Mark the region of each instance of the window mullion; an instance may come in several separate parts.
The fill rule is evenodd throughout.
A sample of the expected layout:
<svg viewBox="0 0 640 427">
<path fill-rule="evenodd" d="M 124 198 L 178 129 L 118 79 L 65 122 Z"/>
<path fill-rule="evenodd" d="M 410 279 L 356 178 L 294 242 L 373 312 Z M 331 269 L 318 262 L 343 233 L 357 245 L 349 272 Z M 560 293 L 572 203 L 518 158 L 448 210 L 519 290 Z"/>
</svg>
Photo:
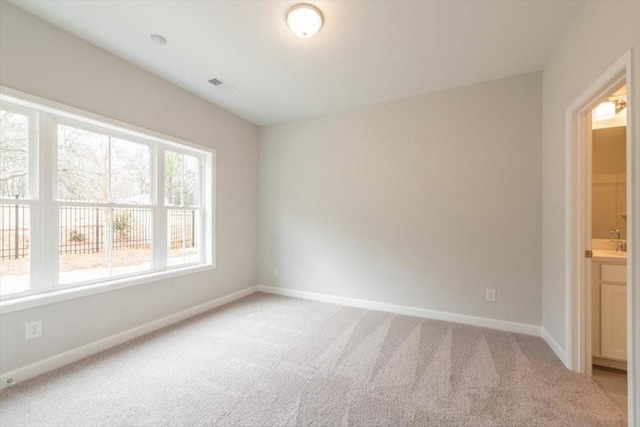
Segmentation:
<svg viewBox="0 0 640 427">
<path fill-rule="evenodd" d="M 167 213 L 167 209 L 164 202 L 165 186 L 165 150 L 161 147 L 156 147 L 153 162 L 155 172 L 152 176 L 155 186 L 155 191 L 154 195 L 155 201 L 155 206 L 153 209 L 153 234 L 152 238 L 153 258 L 153 265 L 155 269 L 162 269 L 166 267 L 167 263 L 167 236 L 168 232 Z"/>
<path fill-rule="evenodd" d="M 185 206 L 184 195 L 185 188 L 184 183 L 184 168 L 185 158 L 184 154 L 181 154 L 180 157 L 181 161 L 180 162 L 180 206 Z"/>
<path fill-rule="evenodd" d="M 36 267 L 38 271 L 37 283 L 40 291 L 49 291 L 59 284 L 59 256 L 58 229 L 59 208 L 55 200 L 56 189 L 57 149 L 57 134 L 56 125 L 52 116 L 46 113 L 40 113 L 39 128 L 39 192 L 40 202 L 35 210 L 33 219 L 35 227 L 32 227 L 41 235 L 33 239 L 36 256 L 40 258 Z"/>
<path fill-rule="evenodd" d="M 114 217 L 115 213 L 113 208 L 111 207 L 107 210 L 108 214 L 107 235 L 105 240 L 106 248 L 107 260 L 109 268 L 109 276 L 113 276 L 113 259 L 114 237 Z"/>
<path fill-rule="evenodd" d="M 186 210 L 184 209 L 185 203 L 185 176 L 184 172 L 185 168 L 185 154 L 180 155 L 181 160 L 180 164 L 181 166 L 180 175 L 181 173 L 180 184 L 181 182 L 180 191 L 180 205 L 182 208 L 180 217 L 181 219 L 181 241 L 182 263 L 186 262 L 186 241 L 187 237 L 186 220 Z"/>
<path fill-rule="evenodd" d="M 186 225 L 187 223 L 187 211 L 183 208 L 181 212 L 182 240 L 182 258 L 183 262 L 186 262 L 186 251 L 187 233 L 187 229 Z"/>
<path fill-rule="evenodd" d="M 206 229 L 205 222 L 206 221 L 205 217 L 207 209 L 207 200 L 205 196 L 205 187 L 208 187 L 205 183 L 206 171 L 206 160 L 205 156 L 201 156 L 198 163 L 199 167 L 197 180 L 198 184 L 198 194 L 199 200 L 198 200 L 200 208 L 197 213 L 199 219 L 199 223 L 197 232 L 199 249 L 199 261 L 204 263 L 207 258 L 209 250 L 208 245 L 205 240 L 205 234 L 204 230 Z"/>
<path fill-rule="evenodd" d="M 39 181 L 42 174 L 39 170 L 40 154 L 39 145 L 40 141 L 39 128 L 41 127 L 39 123 L 40 115 L 32 114 L 29 117 L 28 144 L 27 149 L 28 156 L 27 159 L 27 198 L 32 200 L 28 205 L 29 209 L 30 220 L 29 227 L 30 232 L 29 267 L 29 290 L 38 292 L 44 289 L 41 262 L 43 258 L 42 247 L 42 220 L 44 216 L 41 205 L 42 201 L 39 192 Z"/>
<path fill-rule="evenodd" d="M 217 167 L 217 157 L 215 152 L 205 156 L 206 167 L 204 167 L 202 180 L 200 182 L 203 187 L 202 192 L 203 197 L 201 203 L 201 216 L 202 220 L 201 225 L 201 240 L 204 250 L 204 261 L 210 263 L 215 267 L 217 263 L 216 232 L 217 232 L 216 221 L 216 197 L 217 185 L 215 172 Z"/>
<path fill-rule="evenodd" d="M 114 232 L 114 215 L 115 213 L 113 207 L 111 207 L 105 211 L 108 213 L 107 235 L 105 241 L 107 259 L 109 270 L 109 276 L 113 276 L 113 264 Z M 112 136 L 105 135 L 107 146 L 107 181 L 106 185 L 107 191 L 107 197 L 106 197 L 108 204 L 113 202 L 111 183 L 112 185 Z"/>
<path fill-rule="evenodd" d="M 105 136 L 107 144 L 107 181 L 106 185 L 107 189 L 107 202 L 113 202 L 112 193 L 111 183 L 112 179 L 112 140 L 111 136 Z"/>
</svg>

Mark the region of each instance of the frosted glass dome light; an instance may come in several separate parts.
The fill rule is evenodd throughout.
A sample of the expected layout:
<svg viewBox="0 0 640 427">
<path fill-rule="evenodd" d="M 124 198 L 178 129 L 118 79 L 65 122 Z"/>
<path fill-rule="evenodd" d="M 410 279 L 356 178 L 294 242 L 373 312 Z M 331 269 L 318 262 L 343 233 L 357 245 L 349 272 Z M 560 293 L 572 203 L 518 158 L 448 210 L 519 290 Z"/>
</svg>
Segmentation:
<svg viewBox="0 0 640 427">
<path fill-rule="evenodd" d="M 604 120 L 608 120 L 614 118 L 616 113 L 616 105 L 612 102 L 608 101 L 600 104 L 596 107 L 595 112 L 595 120 L 601 121 Z"/>
<path fill-rule="evenodd" d="M 314 36 L 321 28 L 323 21 L 321 12 L 313 6 L 306 4 L 298 4 L 290 10 L 287 16 L 287 23 L 292 32 L 299 37 L 304 38 L 308 38 Z"/>
</svg>

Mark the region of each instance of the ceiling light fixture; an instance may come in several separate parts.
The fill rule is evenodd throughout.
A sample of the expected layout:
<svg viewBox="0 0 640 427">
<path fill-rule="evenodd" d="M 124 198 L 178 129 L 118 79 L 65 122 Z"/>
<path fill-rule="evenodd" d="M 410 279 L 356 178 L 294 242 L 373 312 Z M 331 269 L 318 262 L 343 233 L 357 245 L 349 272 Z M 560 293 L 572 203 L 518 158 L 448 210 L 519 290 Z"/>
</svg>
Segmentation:
<svg viewBox="0 0 640 427">
<path fill-rule="evenodd" d="M 616 114 L 620 113 L 627 105 L 626 101 L 621 97 L 624 95 L 620 95 L 620 97 L 615 101 L 609 100 L 598 105 L 595 110 L 595 120 L 599 121 L 608 120 L 614 118 Z"/>
<path fill-rule="evenodd" d="M 304 38 L 308 38 L 314 36 L 319 31 L 322 26 L 323 20 L 322 14 L 318 8 L 308 4 L 298 4 L 291 8 L 287 15 L 287 23 L 292 32 L 299 37 Z"/>
<path fill-rule="evenodd" d="M 615 103 L 608 101 L 600 104 L 596 107 L 595 112 L 595 120 L 601 121 L 604 120 L 608 120 L 615 117 Z"/>
<path fill-rule="evenodd" d="M 168 40 L 164 37 L 158 34 L 151 34 L 150 38 L 154 44 L 159 45 L 157 46 L 162 46 L 166 45 L 167 41 Z"/>
</svg>

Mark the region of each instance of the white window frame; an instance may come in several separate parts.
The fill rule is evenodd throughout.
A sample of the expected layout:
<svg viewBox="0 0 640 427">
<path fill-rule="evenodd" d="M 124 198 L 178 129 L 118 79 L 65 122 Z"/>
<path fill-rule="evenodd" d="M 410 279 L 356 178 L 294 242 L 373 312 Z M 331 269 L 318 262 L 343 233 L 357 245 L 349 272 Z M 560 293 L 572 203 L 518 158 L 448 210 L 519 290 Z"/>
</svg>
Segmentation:
<svg viewBox="0 0 640 427">
<path fill-rule="evenodd" d="M 158 165 L 155 154 L 159 148 L 158 144 L 112 130 L 107 131 L 101 127 L 79 121 L 57 116 L 51 116 L 54 131 L 56 132 L 54 148 L 49 161 L 42 162 L 53 169 L 49 172 L 53 177 L 52 182 L 54 183 L 52 191 L 53 195 L 52 211 L 47 215 L 56 226 L 47 228 L 47 234 L 45 238 L 47 242 L 56 241 L 59 247 L 57 224 L 59 220 L 58 215 L 62 206 L 114 209 L 147 209 L 151 211 L 152 217 L 152 264 L 151 268 L 142 272 L 137 272 L 126 274 L 111 275 L 104 278 L 94 279 L 66 284 L 57 282 L 53 284 L 53 289 L 63 289 L 104 282 L 110 279 L 134 277 L 147 273 L 157 272 L 162 270 L 158 265 L 159 260 L 156 250 L 157 244 L 154 239 L 156 231 L 156 214 L 157 208 L 155 199 L 158 175 L 156 169 Z M 128 204 L 109 202 L 89 202 L 69 200 L 61 200 L 58 196 L 57 143 L 58 145 L 57 130 L 60 125 L 83 130 L 110 138 L 117 138 L 147 146 L 150 151 L 150 172 L 149 176 L 150 182 L 150 199 L 148 205 Z M 59 278 L 58 264 L 55 265 L 56 271 L 51 270 L 52 275 Z M 107 235 L 112 238 L 113 230 L 109 229 Z M 111 178 L 111 171 L 109 171 L 109 178 Z M 111 162 L 111 149 L 109 156 Z M 109 239 L 109 244 L 113 244 Z M 50 265 L 50 269 L 55 268 Z"/>
<path fill-rule="evenodd" d="M 27 197 L 16 202 L 30 206 L 31 227 L 30 264 L 30 288 L 27 292 L 5 295 L 0 301 L 0 314 L 94 294 L 216 268 L 215 196 L 216 186 L 216 150 L 211 148 L 178 139 L 8 88 L 0 86 L 0 99 L 11 111 L 29 116 L 28 179 Z M 67 205 L 147 209 L 152 210 L 152 268 L 148 270 L 65 285 L 59 285 L 58 258 L 58 223 L 59 207 Z M 66 125 L 150 146 L 150 204 L 136 205 L 103 202 L 93 203 L 57 200 L 57 124 Z M 166 206 L 164 199 L 164 150 L 195 156 L 200 159 L 198 206 Z M 199 260 L 191 263 L 167 266 L 167 213 L 169 209 L 198 210 L 200 220 L 198 238 Z M 2 199 L 3 203 L 15 204 L 16 200 Z"/>
<path fill-rule="evenodd" d="M 29 207 L 29 238 L 32 242 L 34 238 L 42 240 L 41 228 L 36 229 L 33 224 L 41 219 L 41 202 L 39 196 L 40 172 L 38 167 L 39 163 L 39 154 L 38 115 L 36 111 L 29 109 L 17 104 L 8 103 L 6 110 L 18 114 L 26 116 L 28 120 L 27 165 L 27 187 L 25 190 L 25 197 L 22 199 L 4 199 L 0 198 L 0 204 L 13 205 L 23 205 Z M 39 264 L 42 258 L 40 248 L 29 247 L 28 267 L 30 282 L 39 283 L 41 278 L 40 271 L 36 272 L 34 267 Z M 30 283 L 30 287 L 27 291 L 11 294 L 11 297 L 19 297 L 33 294 L 39 291 Z"/>
<path fill-rule="evenodd" d="M 161 223 L 161 230 L 167 230 L 167 220 L 169 210 L 194 210 L 198 212 L 199 222 L 199 241 L 203 243 L 205 228 L 204 224 L 205 216 L 205 209 L 202 208 L 202 203 L 207 199 L 202 185 L 199 185 L 199 191 L 198 198 L 201 204 L 197 205 L 165 205 L 164 196 L 157 204 L 158 208 L 164 210 L 159 216 Z M 158 156 L 162 156 L 162 160 L 158 160 L 157 164 L 164 164 L 164 159 L 166 155 L 166 151 L 171 151 L 178 154 L 193 156 L 193 153 L 177 147 L 162 147 L 158 149 Z M 204 180 L 206 175 L 206 168 L 205 159 L 201 157 L 199 164 L 198 177 L 201 184 Z M 166 255 L 167 245 L 165 241 L 162 247 L 165 253 L 160 255 L 159 262 L 165 262 L 169 259 Z M 199 264 L 203 262 L 203 253 L 200 251 L 200 260 L 190 263 L 180 264 L 180 266 L 193 265 Z M 164 188 L 165 180 L 158 179 L 158 185 L 160 185 L 159 181 L 162 181 L 162 193 L 157 193 L 164 195 Z M 162 267 L 169 268 L 174 268 L 178 266 L 167 266 L 166 264 Z M 183 172 L 184 170 L 184 162 L 183 164 Z"/>
</svg>

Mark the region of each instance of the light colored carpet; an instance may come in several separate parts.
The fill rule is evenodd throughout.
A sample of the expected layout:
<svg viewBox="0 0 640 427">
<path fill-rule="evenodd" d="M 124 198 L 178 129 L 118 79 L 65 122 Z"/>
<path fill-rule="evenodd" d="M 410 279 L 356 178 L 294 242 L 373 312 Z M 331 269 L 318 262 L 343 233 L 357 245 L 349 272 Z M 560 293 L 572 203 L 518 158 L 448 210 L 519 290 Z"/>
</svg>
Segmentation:
<svg viewBox="0 0 640 427">
<path fill-rule="evenodd" d="M 626 425 L 626 417 L 594 381 L 566 370 L 541 338 L 462 325 L 263 294 L 254 294 L 249 297 L 10 388 L 0 393 L 0 425 L 5 426 L 36 425 L 56 426 L 249 425 L 365 425 L 496 426 L 555 425 L 559 426 Z"/>
</svg>

